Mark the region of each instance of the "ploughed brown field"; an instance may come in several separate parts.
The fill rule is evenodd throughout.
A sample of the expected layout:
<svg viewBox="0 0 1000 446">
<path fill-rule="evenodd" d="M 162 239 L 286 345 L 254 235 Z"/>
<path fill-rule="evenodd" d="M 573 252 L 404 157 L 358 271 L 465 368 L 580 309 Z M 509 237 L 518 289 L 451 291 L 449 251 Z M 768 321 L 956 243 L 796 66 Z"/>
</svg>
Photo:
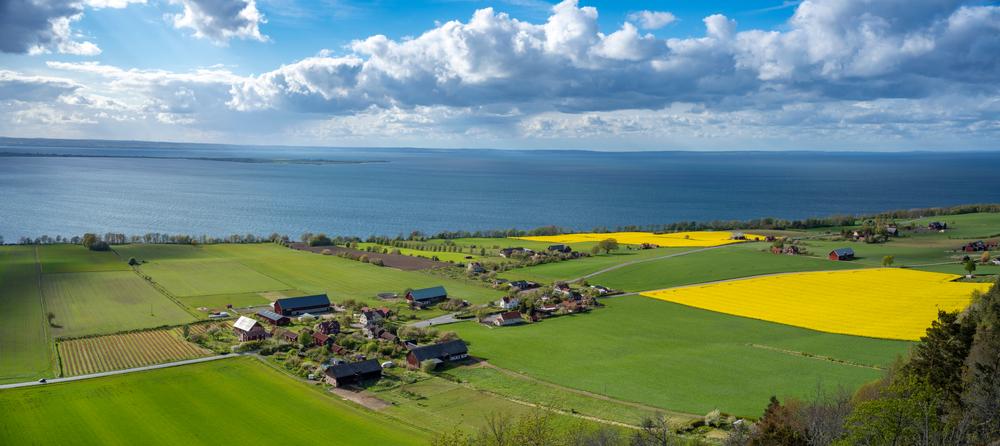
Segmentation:
<svg viewBox="0 0 1000 446">
<path fill-rule="evenodd" d="M 370 260 L 381 259 L 384 266 L 410 271 L 431 269 L 451 266 L 450 263 L 435 261 L 427 258 L 403 255 L 377 253 L 337 246 L 312 246 L 302 243 L 294 243 L 290 245 L 293 249 L 307 251 L 319 254 L 328 249 L 331 255 L 339 255 L 347 253 L 356 258 L 366 254 Z"/>
</svg>

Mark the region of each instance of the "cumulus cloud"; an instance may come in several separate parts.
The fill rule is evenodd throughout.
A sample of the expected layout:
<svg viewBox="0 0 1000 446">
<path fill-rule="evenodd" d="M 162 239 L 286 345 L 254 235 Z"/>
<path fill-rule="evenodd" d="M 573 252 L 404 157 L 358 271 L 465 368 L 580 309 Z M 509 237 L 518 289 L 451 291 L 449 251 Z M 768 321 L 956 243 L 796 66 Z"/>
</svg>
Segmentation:
<svg viewBox="0 0 1000 446">
<path fill-rule="evenodd" d="M 735 20 L 720 14 L 704 17 L 701 36 L 662 39 L 640 30 L 655 25 L 633 17 L 619 28 L 605 31 L 598 26 L 598 10 L 569 0 L 553 6 L 546 21 L 523 21 L 488 7 L 477 11 L 466 21 L 443 22 L 415 37 L 396 40 L 379 34 L 256 75 L 242 76 L 217 68 L 178 73 L 153 70 L 126 70 L 105 65 L 50 63 L 49 68 L 95 78 L 92 83 L 60 98 L 74 107 L 98 107 L 110 116 L 121 116 L 103 97 L 159 124 L 218 131 L 249 126 L 278 132 L 281 143 L 302 137 L 304 142 L 398 138 L 425 138 L 424 145 L 444 141 L 540 141 L 557 144 L 561 141 L 591 141 L 600 146 L 617 144 L 615 137 L 673 144 L 679 138 L 722 145 L 756 147 L 774 140 L 799 141 L 807 135 L 817 141 L 932 141 L 935 134 L 995 144 L 1000 117 L 1000 7 L 949 0 L 921 2 L 894 0 L 807 0 L 799 4 L 786 24 L 774 30 L 742 29 Z M 234 36 L 217 30 L 200 32 L 203 37 L 224 41 Z M 224 16 L 231 17 L 252 3 L 231 3 Z"/>
<path fill-rule="evenodd" d="M 54 50 L 62 53 L 80 55 L 95 55 L 100 53 L 99 47 L 90 42 L 76 40 L 71 30 L 71 24 L 82 18 L 83 8 L 77 0 L 0 0 L 0 51 L 7 53 L 29 53 L 36 54 Z"/>
<path fill-rule="evenodd" d="M 68 79 L 27 75 L 7 70 L 0 70 L 0 101 L 13 100 L 31 102 L 38 102 L 51 101 L 65 95 L 72 93 L 78 89 L 80 85 Z"/>
<path fill-rule="evenodd" d="M 266 19 L 257 8 L 254 0 L 173 0 L 183 6 L 183 12 L 172 16 L 174 26 L 179 29 L 190 29 L 195 37 L 209 39 L 217 43 L 223 44 L 234 38 L 262 41 L 266 41 L 267 37 L 260 32 L 260 25 L 266 23 Z"/>
<path fill-rule="evenodd" d="M 676 21 L 676 17 L 670 12 L 644 10 L 631 13 L 627 16 L 628 20 L 632 21 L 638 24 L 642 29 L 653 30 L 662 28 Z"/>
</svg>

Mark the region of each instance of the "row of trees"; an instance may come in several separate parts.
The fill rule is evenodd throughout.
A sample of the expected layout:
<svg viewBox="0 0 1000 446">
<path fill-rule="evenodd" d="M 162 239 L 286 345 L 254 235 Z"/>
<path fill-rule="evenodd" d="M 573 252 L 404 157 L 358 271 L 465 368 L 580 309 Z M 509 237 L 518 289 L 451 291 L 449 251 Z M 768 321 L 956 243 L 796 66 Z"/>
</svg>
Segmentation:
<svg viewBox="0 0 1000 446">
<path fill-rule="evenodd" d="M 906 445 L 935 446 L 971 446 L 1000 444 L 1000 287 L 997 283 L 986 293 L 976 295 L 965 312 L 942 312 L 913 350 L 911 357 L 892 366 L 882 379 L 859 390 L 853 397 L 842 394 L 832 398 L 819 398 L 811 402 L 787 401 L 783 404 L 773 397 L 759 422 L 751 427 L 735 429 L 727 441 L 727 446 L 763 445 L 814 446 L 840 445 L 885 446 Z"/>
</svg>

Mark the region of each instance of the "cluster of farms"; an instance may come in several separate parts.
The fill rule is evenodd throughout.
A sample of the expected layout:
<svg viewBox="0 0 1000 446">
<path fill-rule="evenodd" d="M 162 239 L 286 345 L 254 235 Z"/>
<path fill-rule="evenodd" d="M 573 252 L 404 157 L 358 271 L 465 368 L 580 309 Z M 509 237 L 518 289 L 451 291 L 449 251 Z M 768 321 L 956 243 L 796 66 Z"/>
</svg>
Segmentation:
<svg viewBox="0 0 1000 446">
<path fill-rule="evenodd" d="M 877 237 L 856 226 L 792 230 L 580 233 L 510 238 L 374 239 L 333 244 L 327 238 L 235 244 L 112 244 L 107 251 L 94 251 L 77 244 L 0 245 L 0 407 L 5 408 L 0 444 L 71 443 L 114 444 L 332 443 L 344 445 L 419 445 L 452 431 L 472 432 L 489 424 L 493 414 L 552 417 L 554 429 L 608 427 L 626 433 L 637 431 L 644 419 L 663 420 L 691 444 L 720 444 L 733 424 L 759 419 L 770 398 L 807 398 L 818 391 L 855 390 L 880 378 L 897 358 L 905 357 L 941 311 L 960 311 L 995 281 L 1000 267 L 989 251 L 1000 232 L 1000 214 L 979 213 L 895 221 Z M 706 423 L 709 413 L 729 421 Z"/>
</svg>

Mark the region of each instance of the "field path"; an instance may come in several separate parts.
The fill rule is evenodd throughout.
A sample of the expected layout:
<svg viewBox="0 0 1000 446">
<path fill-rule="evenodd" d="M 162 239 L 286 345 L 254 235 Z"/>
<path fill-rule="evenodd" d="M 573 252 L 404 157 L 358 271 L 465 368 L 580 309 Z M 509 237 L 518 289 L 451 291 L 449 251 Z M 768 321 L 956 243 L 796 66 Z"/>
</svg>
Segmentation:
<svg viewBox="0 0 1000 446">
<path fill-rule="evenodd" d="M 566 282 L 571 283 L 579 282 L 598 275 L 621 268 L 636 264 L 660 260 L 687 255 L 715 249 L 719 249 L 729 246 L 735 246 L 740 244 L 736 243 L 737 244 L 724 245 L 707 247 L 660 256 L 651 258 L 634 260 L 610 266 L 574 279 L 567 280 Z"/>
<path fill-rule="evenodd" d="M 94 378 L 124 374 L 166 368 L 212 361 L 233 357 L 242 356 L 238 354 L 231 354 L 229 355 L 220 355 L 173 362 L 155 365 L 112 371 L 89 374 L 70 377 L 48 379 L 46 383 L 34 381 L 0 385 L 0 389 L 6 389 L 35 386 L 43 386 L 49 384 L 77 381 Z"/>
<path fill-rule="evenodd" d="M 500 367 L 492 364 L 487 361 L 480 361 L 478 366 L 489 368 L 497 371 L 506 375 L 525 380 L 538 384 L 554 388 L 564 392 L 572 393 L 600 400 L 607 401 L 657 413 L 660 413 L 680 418 L 699 418 L 703 416 L 698 415 L 669 410 L 658 407 L 630 401 L 613 398 L 608 396 L 579 389 L 564 386 L 536 378 L 525 374 Z"/>
</svg>

